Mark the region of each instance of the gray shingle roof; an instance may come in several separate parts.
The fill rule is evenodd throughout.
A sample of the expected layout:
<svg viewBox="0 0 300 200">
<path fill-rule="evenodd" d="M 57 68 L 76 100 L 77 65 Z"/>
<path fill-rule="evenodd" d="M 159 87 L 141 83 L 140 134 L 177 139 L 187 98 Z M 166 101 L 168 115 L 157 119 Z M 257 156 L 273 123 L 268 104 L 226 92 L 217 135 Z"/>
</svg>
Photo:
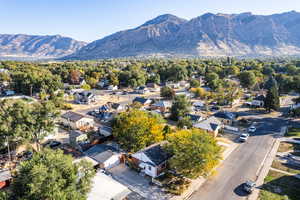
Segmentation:
<svg viewBox="0 0 300 200">
<path fill-rule="evenodd" d="M 0 172 L 0 182 L 5 181 L 6 181 L 12 178 L 11 175 L 10 171 L 8 170 L 3 170 L 1 171 Z"/>
<path fill-rule="evenodd" d="M 213 116 L 205 120 L 194 125 L 195 128 L 197 128 L 213 132 L 222 124 L 216 117 Z"/>
<path fill-rule="evenodd" d="M 141 152 L 143 152 L 155 165 L 159 165 L 164 162 L 168 160 L 171 156 L 171 155 L 164 150 L 161 145 L 161 143 L 157 144 L 155 144 L 148 147 L 140 151 Z"/>
<path fill-rule="evenodd" d="M 75 122 L 81 119 L 86 117 L 86 116 L 81 114 L 70 111 L 65 113 L 64 113 L 61 117 L 68 120 Z"/>
<path fill-rule="evenodd" d="M 86 151 L 84 152 L 86 156 L 88 156 L 93 159 L 99 163 L 103 163 L 104 162 L 112 156 L 118 153 L 118 151 L 113 147 L 108 145 L 100 144 L 99 144 L 92 147 Z"/>
</svg>

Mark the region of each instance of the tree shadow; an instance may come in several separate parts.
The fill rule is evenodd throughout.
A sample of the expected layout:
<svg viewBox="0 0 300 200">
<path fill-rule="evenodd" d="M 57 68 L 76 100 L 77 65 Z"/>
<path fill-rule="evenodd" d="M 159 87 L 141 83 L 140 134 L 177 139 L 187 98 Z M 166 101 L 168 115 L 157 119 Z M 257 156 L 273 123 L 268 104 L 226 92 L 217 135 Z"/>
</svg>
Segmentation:
<svg viewBox="0 0 300 200">
<path fill-rule="evenodd" d="M 292 200 L 299 200 L 300 198 L 300 180 L 294 177 L 290 176 L 283 175 L 278 178 L 272 180 L 264 184 L 260 187 L 261 189 L 269 192 L 288 197 L 287 199 Z M 275 178 L 273 177 L 272 177 L 270 178 Z"/>
</svg>

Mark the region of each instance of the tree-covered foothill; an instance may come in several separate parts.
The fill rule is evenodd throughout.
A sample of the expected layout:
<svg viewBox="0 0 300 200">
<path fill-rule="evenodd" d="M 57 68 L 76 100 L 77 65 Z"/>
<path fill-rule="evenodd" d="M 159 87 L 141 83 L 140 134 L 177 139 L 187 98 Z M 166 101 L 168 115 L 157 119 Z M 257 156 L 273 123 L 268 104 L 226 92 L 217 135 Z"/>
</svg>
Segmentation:
<svg viewBox="0 0 300 200">
<path fill-rule="evenodd" d="M 95 173 L 95 172 L 91 164 L 85 161 L 74 164 L 71 155 L 64 155 L 62 151 L 59 150 L 55 151 L 48 149 L 46 149 L 41 152 L 35 153 L 30 160 L 22 162 L 20 165 L 11 187 L 10 199 L 19 200 L 39 200 L 43 199 L 60 200 L 83 200 L 87 199 L 87 195 L 91 187 L 91 181 Z"/>
<path fill-rule="evenodd" d="M 122 148 L 130 152 L 135 152 L 152 144 L 164 140 L 164 121 L 160 115 L 157 115 L 144 111 L 134 109 L 127 112 L 122 113 L 117 116 L 113 123 L 113 134 L 116 139 Z"/>
<path fill-rule="evenodd" d="M 174 97 L 173 103 L 171 109 L 171 114 L 170 118 L 173 120 L 177 121 L 181 118 L 184 117 L 190 112 L 191 104 L 190 100 L 184 95 L 178 95 Z"/>
<path fill-rule="evenodd" d="M 170 167 L 178 173 L 190 178 L 195 178 L 201 175 L 206 175 L 218 164 L 221 157 L 221 147 L 217 143 L 213 136 L 206 132 L 199 129 L 190 129 L 188 130 L 179 130 L 175 132 L 168 135 L 167 140 L 168 142 L 165 147 L 166 149 L 172 156 L 169 162 Z"/>
</svg>

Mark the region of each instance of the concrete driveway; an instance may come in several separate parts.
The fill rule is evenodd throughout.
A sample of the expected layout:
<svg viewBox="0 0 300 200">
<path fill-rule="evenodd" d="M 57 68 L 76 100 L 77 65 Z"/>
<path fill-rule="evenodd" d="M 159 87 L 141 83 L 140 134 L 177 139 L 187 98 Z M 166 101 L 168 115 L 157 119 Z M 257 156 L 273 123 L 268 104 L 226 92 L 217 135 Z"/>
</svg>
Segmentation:
<svg viewBox="0 0 300 200">
<path fill-rule="evenodd" d="M 170 195 L 163 192 L 158 186 L 152 185 L 149 184 L 151 180 L 149 177 L 140 175 L 135 171 L 129 168 L 126 165 L 122 164 L 120 165 L 115 167 L 109 170 L 109 171 L 114 179 L 126 186 L 131 190 L 148 200 L 166 200 L 170 198 L 171 197 Z"/>
</svg>

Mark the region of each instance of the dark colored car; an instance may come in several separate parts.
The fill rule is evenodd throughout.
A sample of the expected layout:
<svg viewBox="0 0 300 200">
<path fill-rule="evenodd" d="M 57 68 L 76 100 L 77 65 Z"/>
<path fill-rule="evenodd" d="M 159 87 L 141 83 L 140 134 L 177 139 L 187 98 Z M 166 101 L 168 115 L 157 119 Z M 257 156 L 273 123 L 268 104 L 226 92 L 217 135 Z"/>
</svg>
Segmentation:
<svg viewBox="0 0 300 200">
<path fill-rule="evenodd" d="M 250 193 L 248 194 L 252 193 L 256 185 L 256 183 L 250 180 L 246 181 L 243 185 L 243 190 L 248 193 Z"/>
<path fill-rule="evenodd" d="M 29 151 L 25 151 L 17 155 L 18 158 L 22 160 L 30 160 L 32 158 L 33 154 L 33 152 Z"/>
<path fill-rule="evenodd" d="M 213 106 L 209 109 L 212 111 L 216 111 L 220 110 L 220 107 L 216 106 Z"/>
<path fill-rule="evenodd" d="M 51 149 L 55 149 L 59 147 L 59 145 L 60 147 L 62 143 L 58 141 L 57 141 L 53 140 L 55 141 L 50 141 L 45 144 L 45 146 L 47 146 L 51 148 Z"/>
</svg>

